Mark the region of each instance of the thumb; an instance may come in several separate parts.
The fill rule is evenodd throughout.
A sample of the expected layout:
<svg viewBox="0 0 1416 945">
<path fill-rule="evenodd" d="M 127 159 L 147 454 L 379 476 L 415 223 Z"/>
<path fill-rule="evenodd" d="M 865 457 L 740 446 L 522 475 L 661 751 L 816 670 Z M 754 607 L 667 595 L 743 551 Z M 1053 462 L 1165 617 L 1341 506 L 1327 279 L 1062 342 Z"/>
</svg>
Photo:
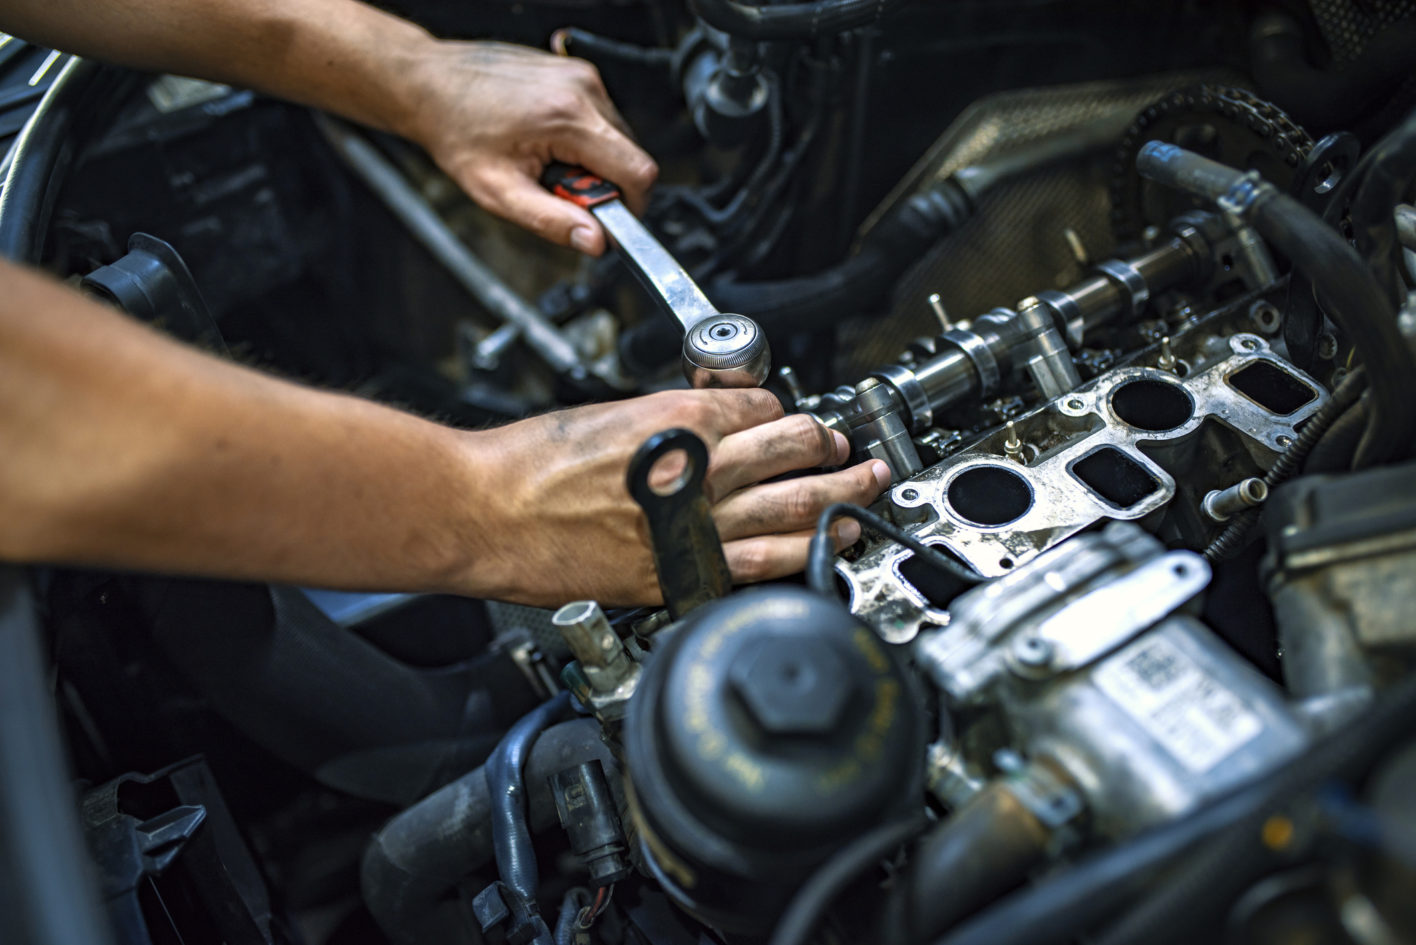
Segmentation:
<svg viewBox="0 0 1416 945">
<path fill-rule="evenodd" d="M 491 212 L 523 227 L 555 244 L 571 248 L 591 256 L 599 256 L 605 251 L 607 244 L 605 232 L 597 220 L 586 210 L 549 192 L 535 179 L 517 169 L 509 169 L 504 173 L 483 173 L 479 179 L 463 185 L 480 205 Z"/>
</svg>

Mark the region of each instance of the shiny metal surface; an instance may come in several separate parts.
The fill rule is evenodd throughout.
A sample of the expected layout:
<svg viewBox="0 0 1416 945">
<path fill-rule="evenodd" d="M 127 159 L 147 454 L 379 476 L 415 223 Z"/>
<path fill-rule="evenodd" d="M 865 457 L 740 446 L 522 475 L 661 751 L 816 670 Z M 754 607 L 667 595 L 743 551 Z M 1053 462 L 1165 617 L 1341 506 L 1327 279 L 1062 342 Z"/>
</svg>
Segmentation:
<svg viewBox="0 0 1416 945">
<path fill-rule="evenodd" d="M 697 322 L 686 334 L 682 350 L 682 362 L 685 375 L 691 386 L 697 388 L 730 387 L 738 388 L 760 386 L 770 373 L 770 349 L 765 335 L 754 321 L 741 315 L 715 313 Z"/>
<path fill-rule="evenodd" d="M 986 577 L 1001 577 L 1084 529 L 1106 520 L 1139 521 L 1160 512 L 1177 496 L 1177 475 L 1187 477 L 1202 426 L 1217 423 L 1233 433 L 1258 469 L 1266 469 L 1297 434 L 1295 429 L 1327 399 L 1319 385 L 1275 356 L 1259 336 L 1239 333 L 1222 342 L 1191 333 L 1173 339 L 1182 359 L 1194 368 L 1182 379 L 1142 362 L 1114 370 L 1015 420 L 1017 434 L 1033 454 L 1025 466 L 1008 460 L 1005 445 L 1007 430 L 999 429 L 890 490 L 890 499 L 902 520 L 919 523 L 911 530 L 918 540 L 944 548 Z M 851 594 L 851 609 L 893 642 L 909 640 L 925 625 L 946 625 L 951 616 L 902 575 L 900 568 L 912 555 L 900 545 L 881 542 L 852 562 L 838 561 L 837 568 Z M 1263 361 L 1315 390 L 1314 400 L 1286 417 L 1273 414 L 1232 387 L 1227 378 L 1257 361 Z M 1147 429 L 1128 423 L 1118 411 L 1116 393 L 1138 382 L 1148 397 L 1174 389 L 1184 407 L 1183 421 L 1164 429 Z M 982 470 L 988 491 L 1008 487 L 1020 494 L 1018 513 L 981 514 L 956 505 L 961 495 L 955 484 L 975 470 Z M 1084 461 L 1098 456 L 1143 487 L 1130 503 L 1103 495 L 1108 485 L 1086 482 Z"/>
<path fill-rule="evenodd" d="M 620 249 L 621 258 L 663 311 L 677 321 L 686 334 L 701 320 L 720 314 L 717 309 L 678 262 L 622 203 L 616 200 L 595 207 L 591 210 Z"/>
</svg>

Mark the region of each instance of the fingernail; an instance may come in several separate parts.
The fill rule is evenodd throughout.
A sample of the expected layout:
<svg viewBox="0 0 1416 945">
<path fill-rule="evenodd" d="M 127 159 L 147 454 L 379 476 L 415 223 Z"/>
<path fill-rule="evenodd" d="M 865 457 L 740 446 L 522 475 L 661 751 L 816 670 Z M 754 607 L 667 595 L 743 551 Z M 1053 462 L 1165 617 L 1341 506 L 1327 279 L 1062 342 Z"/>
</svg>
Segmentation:
<svg viewBox="0 0 1416 945">
<path fill-rule="evenodd" d="M 873 460 L 871 466 L 871 470 L 879 486 L 882 490 L 886 488 L 891 484 L 892 476 L 890 469 L 885 462 L 878 460 Z"/>
<path fill-rule="evenodd" d="M 590 227 L 578 226 L 571 230 L 569 240 L 571 247 L 580 252 L 593 255 L 595 249 L 596 235 Z"/>
<path fill-rule="evenodd" d="M 841 545 L 848 546 L 855 543 L 860 538 L 861 532 L 861 527 L 859 523 L 854 520 L 847 519 L 838 526 L 837 535 Z"/>
<path fill-rule="evenodd" d="M 834 439 L 836 464 L 844 463 L 848 459 L 850 452 L 850 444 L 846 437 L 837 431 L 832 431 L 832 435 Z"/>
</svg>

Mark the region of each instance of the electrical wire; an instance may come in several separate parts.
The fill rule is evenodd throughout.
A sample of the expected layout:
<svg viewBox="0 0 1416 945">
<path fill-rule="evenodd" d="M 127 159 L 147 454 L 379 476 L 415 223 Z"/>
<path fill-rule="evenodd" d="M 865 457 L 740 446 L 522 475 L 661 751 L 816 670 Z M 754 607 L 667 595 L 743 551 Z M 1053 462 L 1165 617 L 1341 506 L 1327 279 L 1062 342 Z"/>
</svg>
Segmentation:
<svg viewBox="0 0 1416 945">
<path fill-rule="evenodd" d="M 830 524 L 836 517 L 849 517 L 899 543 L 910 549 L 925 564 L 970 586 L 980 583 L 983 579 L 981 575 L 960 565 L 936 549 L 925 544 L 880 516 L 860 506 L 848 503 L 837 503 L 828 507 L 820 514 L 808 553 L 807 577 L 809 586 L 815 591 L 833 599 L 838 599 L 833 573 L 834 543 L 830 533 Z"/>
<path fill-rule="evenodd" d="M 864 834 L 838 851 L 800 887 L 774 929 L 769 945 L 805 945 L 836 897 L 868 868 L 893 853 L 921 832 L 930 822 L 922 812 L 904 819 L 886 823 Z"/>
</svg>

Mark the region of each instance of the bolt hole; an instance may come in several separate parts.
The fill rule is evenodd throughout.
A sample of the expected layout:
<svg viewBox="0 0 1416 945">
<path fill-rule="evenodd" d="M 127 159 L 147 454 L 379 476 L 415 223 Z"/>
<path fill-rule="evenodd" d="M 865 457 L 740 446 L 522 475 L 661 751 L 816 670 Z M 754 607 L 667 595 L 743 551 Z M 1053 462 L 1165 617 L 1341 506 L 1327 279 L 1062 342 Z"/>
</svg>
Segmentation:
<svg viewBox="0 0 1416 945">
<path fill-rule="evenodd" d="M 1187 567 L 1182 564 L 1177 564 L 1173 566 L 1173 573 L 1178 577 L 1184 577 L 1187 575 L 1188 571 Z"/>
<path fill-rule="evenodd" d="M 1005 557 L 999 560 L 999 566 L 1005 569 L 1010 569 L 1014 567 L 1014 560 L 1008 557 Z"/>
<path fill-rule="evenodd" d="M 919 495 L 917 491 L 913 489 L 906 489 L 901 492 L 901 498 L 907 501 L 913 501 L 918 499 Z"/>
</svg>

